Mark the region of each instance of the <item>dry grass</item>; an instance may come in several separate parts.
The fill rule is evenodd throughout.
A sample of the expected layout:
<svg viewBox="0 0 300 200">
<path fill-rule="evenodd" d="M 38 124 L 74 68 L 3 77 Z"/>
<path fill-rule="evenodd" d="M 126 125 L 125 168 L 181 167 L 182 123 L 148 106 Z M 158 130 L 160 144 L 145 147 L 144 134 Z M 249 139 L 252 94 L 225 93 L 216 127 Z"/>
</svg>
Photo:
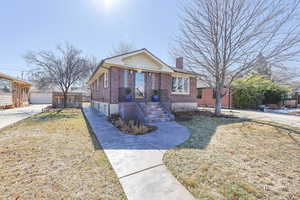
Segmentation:
<svg viewBox="0 0 300 200">
<path fill-rule="evenodd" d="M 1 168 L 0 173 L 0 199 L 72 199 L 107 200 L 126 199 L 122 189 L 115 174 L 110 165 L 102 149 L 90 133 L 80 110 L 74 109 L 67 109 L 60 112 L 53 112 L 43 113 L 23 121 L 13 126 L 0 131 L 0 164 Z"/>
<path fill-rule="evenodd" d="M 165 154 L 164 161 L 167 166 L 172 172 L 193 194 L 198 199 L 230 199 L 234 200 L 239 199 L 300 199 L 300 130 L 295 128 L 288 127 L 277 124 L 272 124 L 264 122 L 246 121 L 242 121 L 238 119 L 213 118 L 206 116 L 195 116 L 191 120 L 179 122 L 191 129 L 192 133 L 190 139 L 178 147 L 169 151 Z"/>
</svg>

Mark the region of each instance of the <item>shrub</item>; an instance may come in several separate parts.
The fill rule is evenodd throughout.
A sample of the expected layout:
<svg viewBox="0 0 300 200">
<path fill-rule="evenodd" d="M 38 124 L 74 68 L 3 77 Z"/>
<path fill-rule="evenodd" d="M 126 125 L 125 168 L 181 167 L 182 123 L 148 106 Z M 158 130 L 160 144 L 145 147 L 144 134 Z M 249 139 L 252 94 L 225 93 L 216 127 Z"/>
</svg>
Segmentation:
<svg viewBox="0 0 300 200">
<path fill-rule="evenodd" d="M 131 88 L 125 88 L 125 94 L 131 94 L 132 91 Z"/>
<path fill-rule="evenodd" d="M 153 95 L 160 95 L 160 90 L 153 90 Z"/>
<path fill-rule="evenodd" d="M 262 76 L 256 75 L 252 75 L 237 79 L 233 83 L 233 94 L 235 107 L 240 108 L 257 108 L 258 105 L 263 104 L 277 104 L 281 101 L 283 96 L 287 94 L 290 90 L 290 87 L 280 85 L 273 82 L 267 79 Z"/>
</svg>

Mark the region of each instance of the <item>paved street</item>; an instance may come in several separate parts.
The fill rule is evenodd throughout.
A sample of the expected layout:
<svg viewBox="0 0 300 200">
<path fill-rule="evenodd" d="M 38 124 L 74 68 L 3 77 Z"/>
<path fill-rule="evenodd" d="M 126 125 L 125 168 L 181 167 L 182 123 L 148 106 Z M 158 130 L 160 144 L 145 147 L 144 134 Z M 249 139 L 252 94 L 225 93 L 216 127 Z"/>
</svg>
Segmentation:
<svg viewBox="0 0 300 200">
<path fill-rule="evenodd" d="M 47 104 L 40 104 L 38 105 L 32 105 L 24 107 L 11 109 L 1 110 L 0 111 L 0 129 L 12 124 L 13 124 L 19 121 L 27 118 L 33 115 L 41 112 L 43 108 L 47 107 L 49 105 Z"/>
</svg>

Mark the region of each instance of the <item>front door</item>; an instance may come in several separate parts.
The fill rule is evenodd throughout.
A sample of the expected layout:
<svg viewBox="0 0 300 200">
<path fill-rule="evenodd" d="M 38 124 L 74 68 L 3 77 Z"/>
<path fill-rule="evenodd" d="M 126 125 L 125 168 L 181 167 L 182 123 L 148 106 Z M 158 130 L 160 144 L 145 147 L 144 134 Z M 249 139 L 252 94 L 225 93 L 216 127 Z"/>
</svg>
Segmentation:
<svg viewBox="0 0 300 200">
<path fill-rule="evenodd" d="M 143 100 L 145 97 L 145 74 L 142 72 L 136 72 L 135 75 L 135 99 L 138 100 Z"/>
</svg>

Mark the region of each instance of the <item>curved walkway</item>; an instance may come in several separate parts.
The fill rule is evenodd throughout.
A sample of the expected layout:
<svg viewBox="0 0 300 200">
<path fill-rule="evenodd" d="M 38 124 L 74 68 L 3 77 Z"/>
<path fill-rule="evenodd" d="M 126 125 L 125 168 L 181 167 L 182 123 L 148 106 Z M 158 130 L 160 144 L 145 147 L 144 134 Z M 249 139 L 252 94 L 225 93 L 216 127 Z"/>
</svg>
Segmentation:
<svg viewBox="0 0 300 200">
<path fill-rule="evenodd" d="M 101 144 L 111 164 L 120 180 L 120 182 L 128 199 L 129 200 L 194 200 L 193 196 L 174 178 L 164 165 L 162 159 L 165 151 L 185 141 L 190 135 L 188 129 L 174 122 L 155 123 L 158 129 L 152 133 L 140 136 L 128 135 L 124 134 L 118 130 L 102 116 L 95 112 L 88 106 L 84 106 L 83 111 L 98 140 Z"/>
</svg>

